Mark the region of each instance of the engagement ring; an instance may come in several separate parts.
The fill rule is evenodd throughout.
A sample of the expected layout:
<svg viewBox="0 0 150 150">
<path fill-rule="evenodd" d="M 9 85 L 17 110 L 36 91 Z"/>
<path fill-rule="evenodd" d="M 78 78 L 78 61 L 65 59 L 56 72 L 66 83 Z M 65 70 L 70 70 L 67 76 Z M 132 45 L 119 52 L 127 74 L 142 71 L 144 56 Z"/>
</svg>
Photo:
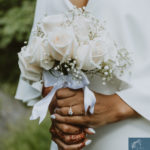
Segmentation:
<svg viewBox="0 0 150 150">
<path fill-rule="evenodd" d="M 68 113 L 71 117 L 73 114 L 72 108 L 70 106 Z"/>
</svg>

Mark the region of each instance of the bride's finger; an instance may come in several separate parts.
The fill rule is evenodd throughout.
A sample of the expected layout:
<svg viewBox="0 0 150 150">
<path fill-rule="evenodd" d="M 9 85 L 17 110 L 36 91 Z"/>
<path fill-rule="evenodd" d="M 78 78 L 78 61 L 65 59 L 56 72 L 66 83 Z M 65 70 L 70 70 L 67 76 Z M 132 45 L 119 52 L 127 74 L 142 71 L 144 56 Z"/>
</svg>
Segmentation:
<svg viewBox="0 0 150 150">
<path fill-rule="evenodd" d="M 61 108 L 62 107 L 68 107 L 80 104 L 84 104 L 84 99 L 80 98 L 79 99 L 76 95 L 74 96 L 62 99 L 57 100 L 57 107 Z"/>
<path fill-rule="evenodd" d="M 73 113 L 73 117 L 74 116 L 84 115 L 85 113 L 84 108 L 84 104 L 80 104 L 82 105 L 75 105 L 71 107 L 67 107 L 57 108 L 55 112 L 58 114 L 65 116 L 68 116 L 69 114 L 70 109 L 71 109 Z"/>
<path fill-rule="evenodd" d="M 87 139 L 85 139 L 82 143 L 70 145 L 68 145 L 64 143 L 60 140 L 57 138 L 53 138 L 53 141 L 60 147 L 64 150 L 73 150 L 82 149 L 84 147 L 89 145 L 89 143 L 90 145 L 92 141 Z"/>
<path fill-rule="evenodd" d="M 96 134 L 96 131 L 92 128 L 84 128 L 85 133 L 90 134 L 88 135 L 92 135 Z"/>
<path fill-rule="evenodd" d="M 56 93 L 57 100 L 58 99 L 59 99 L 71 97 L 75 95 L 76 93 L 76 91 L 68 88 L 61 88 L 63 89 L 59 89 Z"/>
<path fill-rule="evenodd" d="M 54 119 L 59 122 L 64 123 L 76 125 L 89 126 L 89 124 L 91 120 L 90 116 L 85 115 L 87 116 L 62 116 L 58 114 L 53 114 L 52 116 L 51 114 L 51 119 Z"/>
<path fill-rule="evenodd" d="M 69 135 L 65 134 L 59 130 L 60 129 L 55 128 L 55 133 L 59 139 L 61 139 L 64 143 L 69 144 L 74 144 L 79 143 L 84 140 L 86 136 L 85 132 L 80 133 L 76 135 Z"/>
<path fill-rule="evenodd" d="M 82 129 L 80 127 L 74 126 L 68 124 L 55 122 L 55 126 L 64 133 L 69 134 L 78 134 L 82 132 Z"/>
</svg>

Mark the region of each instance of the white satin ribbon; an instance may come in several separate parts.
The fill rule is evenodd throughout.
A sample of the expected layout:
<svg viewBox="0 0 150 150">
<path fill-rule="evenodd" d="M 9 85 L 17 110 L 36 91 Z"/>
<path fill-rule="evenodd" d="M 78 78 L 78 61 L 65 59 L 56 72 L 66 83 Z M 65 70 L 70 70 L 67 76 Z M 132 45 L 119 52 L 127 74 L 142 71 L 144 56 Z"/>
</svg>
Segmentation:
<svg viewBox="0 0 150 150">
<path fill-rule="evenodd" d="M 39 118 L 39 124 L 45 119 L 48 109 L 49 105 L 51 102 L 53 97 L 58 89 L 65 88 L 77 89 L 81 89 L 82 88 L 84 92 L 84 105 L 85 111 L 86 113 L 89 107 L 89 109 L 90 113 L 93 114 L 94 112 L 94 108 L 96 101 L 96 99 L 94 94 L 88 87 L 89 81 L 87 77 L 83 72 L 82 75 L 82 80 L 76 80 L 72 78 L 74 77 L 70 74 L 66 76 L 67 75 L 61 75 L 60 72 L 55 71 L 52 73 L 51 73 L 47 71 L 43 71 L 43 74 L 44 86 L 47 87 L 53 86 L 53 88 L 49 93 L 48 95 L 38 102 L 33 106 L 32 115 L 31 114 L 30 120 L 35 120 Z"/>
</svg>

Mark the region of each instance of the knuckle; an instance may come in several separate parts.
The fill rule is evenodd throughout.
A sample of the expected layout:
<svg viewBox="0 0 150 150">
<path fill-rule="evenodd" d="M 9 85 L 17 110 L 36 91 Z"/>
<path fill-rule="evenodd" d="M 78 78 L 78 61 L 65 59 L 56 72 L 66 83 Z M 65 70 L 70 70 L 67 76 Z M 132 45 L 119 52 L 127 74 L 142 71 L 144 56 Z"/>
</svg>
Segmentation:
<svg viewBox="0 0 150 150">
<path fill-rule="evenodd" d="M 69 131 L 69 127 L 67 125 L 63 125 L 63 130 L 65 133 Z"/>
<path fill-rule="evenodd" d="M 57 89 L 56 96 L 57 97 L 62 97 L 64 92 L 64 89 L 59 89 L 58 91 Z"/>
<path fill-rule="evenodd" d="M 63 112 L 61 108 L 59 109 L 57 109 L 56 112 L 57 113 L 61 115 L 63 114 Z"/>
<path fill-rule="evenodd" d="M 82 104 L 83 102 L 83 98 L 81 96 L 77 96 L 76 98 L 78 102 L 78 103 Z"/>
<path fill-rule="evenodd" d="M 56 93 L 56 97 L 61 97 L 62 95 L 62 93 L 59 89 Z"/>
<path fill-rule="evenodd" d="M 80 90 L 78 94 L 81 96 L 85 95 L 83 94 L 83 90 Z"/>
<path fill-rule="evenodd" d="M 66 136 L 64 137 L 65 143 L 70 143 L 71 139 L 70 140 L 69 136 Z"/>
<path fill-rule="evenodd" d="M 66 108 L 62 108 L 61 110 L 61 114 L 64 115 L 66 115 L 68 112 Z"/>
<path fill-rule="evenodd" d="M 90 123 L 89 118 L 90 117 L 86 117 L 84 118 L 83 119 L 83 123 L 87 125 Z"/>
<path fill-rule="evenodd" d="M 63 120 L 63 122 L 67 123 L 70 122 L 69 118 L 68 117 L 64 117 Z"/>
<path fill-rule="evenodd" d="M 81 108 L 81 113 L 84 114 L 85 112 L 84 105 L 82 105 Z"/>
<path fill-rule="evenodd" d="M 69 146 L 64 145 L 63 148 L 63 150 L 69 150 L 68 147 Z"/>
<path fill-rule="evenodd" d="M 57 100 L 57 106 L 60 107 L 64 104 L 60 101 L 62 100 Z"/>
<path fill-rule="evenodd" d="M 121 108 L 123 109 L 118 109 L 118 110 L 115 114 L 116 121 L 117 120 L 122 120 L 126 115 L 127 114 L 126 109 Z"/>
<path fill-rule="evenodd" d="M 84 103 L 84 99 L 83 95 L 79 95 L 78 98 L 79 101 L 83 103 Z"/>
</svg>

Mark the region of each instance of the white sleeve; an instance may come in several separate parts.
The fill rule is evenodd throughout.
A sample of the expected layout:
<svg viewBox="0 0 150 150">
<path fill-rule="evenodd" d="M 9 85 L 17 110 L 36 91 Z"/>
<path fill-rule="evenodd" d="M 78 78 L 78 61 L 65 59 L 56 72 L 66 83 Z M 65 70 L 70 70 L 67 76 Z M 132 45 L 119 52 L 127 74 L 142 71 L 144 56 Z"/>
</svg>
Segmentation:
<svg viewBox="0 0 150 150">
<path fill-rule="evenodd" d="M 30 106 L 34 105 L 39 99 L 41 95 L 41 92 L 32 86 L 20 76 L 19 82 L 15 97 L 16 99 L 21 100 L 24 102 L 25 102 Z M 34 21 L 32 31 L 33 29 L 37 23 L 46 13 L 46 8 L 47 0 L 37 0 L 36 8 L 35 13 Z"/>
<path fill-rule="evenodd" d="M 133 76 L 133 80 L 132 78 L 133 84 L 132 82 L 133 87 L 125 90 L 123 91 L 117 92 L 118 95 L 130 106 L 138 113 L 145 118 L 150 121 L 150 61 L 145 64 L 144 62 L 140 62 L 143 63 L 142 67 L 139 67 L 139 68 Z"/>
<path fill-rule="evenodd" d="M 46 5 L 50 3 L 46 2 L 49 0 L 37 0 L 35 14 L 33 26 L 34 29 L 34 27 L 40 20 L 41 18 L 42 20 L 43 16 L 47 14 L 47 8 L 49 7 Z"/>
<path fill-rule="evenodd" d="M 111 9 L 110 9 L 109 14 L 106 9 L 106 11 L 106 16 L 108 15 L 109 23 L 109 27 L 111 32 L 117 41 L 118 42 L 123 46 L 129 50 L 133 51 L 135 56 L 134 59 L 135 59 L 134 63 L 133 74 L 131 80 L 128 82 L 131 82 L 132 87 L 128 89 L 118 92 L 117 93 L 124 101 L 143 117 L 150 121 L 150 41 L 150 35 L 148 31 L 149 31 L 150 23 L 150 18 L 147 18 L 147 14 L 150 13 L 150 10 L 148 6 L 150 5 L 150 1 L 138 1 L 135 5 L 134 1 L 132 4 L 130 0 L 128 0 L 124 3 L 123 3 L 118 0 L 109 3 Z M 129 10 L 127 6 L 129 6 L 129 4 L 131 9 Z M 103 12 L 102 13 L 102 15 L 105 15 L 105 13 Z"/>
</svg>

